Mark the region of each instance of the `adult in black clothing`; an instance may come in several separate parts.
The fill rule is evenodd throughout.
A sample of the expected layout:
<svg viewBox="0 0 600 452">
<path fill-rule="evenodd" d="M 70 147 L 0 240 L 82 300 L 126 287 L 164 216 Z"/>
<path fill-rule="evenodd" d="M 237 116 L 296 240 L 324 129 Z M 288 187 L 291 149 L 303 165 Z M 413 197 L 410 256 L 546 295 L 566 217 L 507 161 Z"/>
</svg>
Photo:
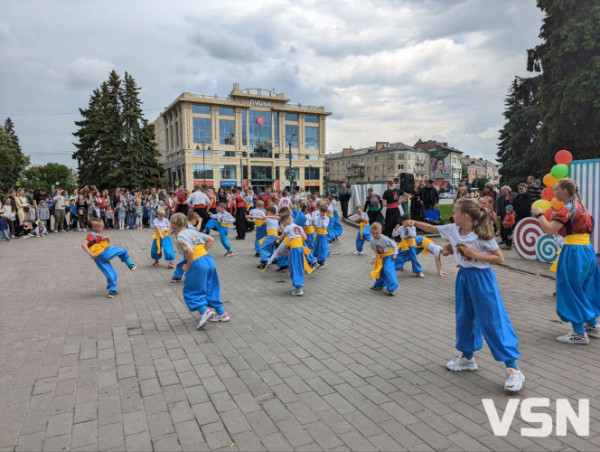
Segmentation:
<svg viewBox="0 0 600 452">
<path fill-rule="evenodd" d="M 541 199 L 541 195 L 542 189 L 539 179 L 536 179 L 531 175 L 527 177 L 527 183 L 526 188 L 531 198 L 532 202 L 534 202 Z M 516 214 L 516 208 L 515 211 Z M 518 214 L 517 217 L 518 219 Z"/>
<path fill-rule="evenodd" d="M 399 207 L 400 198 L 402 194 L 401 190 L 394 188 L 394 182 L 390 179 L 387 183 L 387 189 L 382 196 L 383 205 L 387 207 L 385 219 L 384 234 L 385 235 L 391 238 L 395 225 L 399 223 L 401 217 Z"/>
<path fill-rule="evenodd" d="M 341 205 L 342 213 L 343 218 L 348 218 L 348 204 L 351 198 L 351 191 L 346 188 L 346 184 L 344 182 L 341 186 L 341 190 L 338 193 L 338 197 Z"/>
<path fill-rule="evenodd" d="M 368 192 L 367 198 L 364 206 L 363 211 L 366 212 L 369 218 L 369 223 L 370 225 L 376 222 L 384 223 L 382 214 L 381 213 L 382 207 L 382 203 L 381 196 L 377 194 L 373 193 L 373 188 L 368 188 L 367 192 Z"/>
<path fill-rule="evenodd" d="M 425 187 L 416 186 L 413 191 L 410 210 L 411 210 L 411 218 L 415 220 L 420 221 L 424 219 L 424 216 L 422 206 L 421 189 Z"/>
<path fill-rule="evenodd" d="M 232 192 L 234 197 L 235 213 L 236 222 L 235 223 L 237 233 L 236 240 L 244 240 L 245 238 L 247 228 L 246 223 L 246 204 L 244 199 L 237 188 L 234 188 Z"/>
<path fill-rule="evenodd" d="M 438 205 L 439 201 L 439 196 L 434 184 L 433 180 L 427 180 L 427 186 L 421 189 L 421 196 L 423 211 L 435 209 L 434 208 Z"/>
<path fill-rule="evenodd" d="M 516 224 L 523 219 L 531 216 L 531 206 L 533 202 L 531 195 L 528 190 L 528 186 L 524 183 L 520 183 L 518 186 L 518 192 L 514 199 L 513 204 L 515 215 L 515 224 Z"/>
</svg>

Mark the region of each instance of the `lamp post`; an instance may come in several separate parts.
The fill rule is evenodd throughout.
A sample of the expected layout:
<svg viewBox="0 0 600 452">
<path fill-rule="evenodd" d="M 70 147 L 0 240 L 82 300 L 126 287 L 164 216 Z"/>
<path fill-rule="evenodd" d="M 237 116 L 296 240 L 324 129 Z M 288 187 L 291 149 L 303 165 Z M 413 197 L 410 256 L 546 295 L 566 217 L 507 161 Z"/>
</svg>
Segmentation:
<svg viewBox="0 0 600 452">
<path fill-rule="evenodd" d="M 292 140 L 296 135 L 297 134 L 292 134 L 292 135 L 288 137 L 289 159 L 289 168 L 290 190 L 290 194 L 293 198 L 293 179 L 294 179 L 293 175 L 292 158 Z"/>
<path fill-rule="evenodd" d="M 205 159 L 205 145 L 206 145 L 205 141 L 201 141 L 202 147 L 202 154 L 203 160 L 202 158 L 203 176 L 203 184 L 206 185 L 206 178 Z M 196 147 L 196 151 L 200 150 L 200 146 L 198 144 Z M 208 149 L 210 152 L 211 148 L 209 144 Z"/>
</svg>

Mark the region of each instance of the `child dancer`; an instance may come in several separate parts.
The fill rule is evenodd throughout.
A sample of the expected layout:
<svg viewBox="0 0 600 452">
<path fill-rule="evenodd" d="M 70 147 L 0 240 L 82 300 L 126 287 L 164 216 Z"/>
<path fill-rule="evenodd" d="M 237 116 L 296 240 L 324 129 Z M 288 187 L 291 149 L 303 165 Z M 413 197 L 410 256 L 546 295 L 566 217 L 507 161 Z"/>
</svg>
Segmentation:
<svg viewBox="0 0 600 452">
<path fill-rule="evenodd" d="M 230 213 L 226 211 L 226 207 L 224 203 L 219 203 L 217 206 L 217 214 L 210 213 L 210 219 L 207 223 L 204 229 L 205 234 L 209 234 L 211 229 L 214 229 L 218 231 L 221 243 L 226 250 L 225 258 L 233 256 L 232 250 L 231 246 L 227 240 L 229 224 L 233 224 L 237 221 Z"/>
<path fill-rule="evenodd" d="M 481 208 L 475 200 L 461 199 L 455 203 L 453 216 L 454 224 L 439 226 L 432 225 L 422 222 L 414 222 L 417 227 L 427 232 L 438 233 L 452 244 L 456 261 L 460 268 L 455 285 L 456 295 L 456 347 L 463 355 L 453 359 L 446 364 L 447 368 L 452 371 L 476 370 L 477 366 L 472 353 L 482 348 L 482 334 L 486 341 L 495 359 L 505 362 L 507 370 L 504 389 L 513 393 L 521 389 L 525 378 L 515 362 L 520 356 L 517 337 L 507 314 L 498 289 L 498 285 L 491 264 L 503 262 L 503 256 L 495 240 L 491 219 L 486 209 Z"/>
<path fill-rule="evenodd" d="M 187 216 L 188 228 L 201 232 L 202 228 L 202 219 L 199 214 L 192 210 L 190 210 Z M 171 281 L 173 283 L 177 283 L 181 281 L 183 276 L 183 266 L 187 261 L 184 255 L 182 260 L 176 265 Z M 211 240 L 206 242 L 207 246 L 207 249 L 211 247 L 214 240 L 212 237 L 208 236 Z M 184 254 L 184 252 L 178 245 L 178 249 L 181 254 Z M 210 246 L 207 244 L 210 243 Z"/>
<path fill-rule="evenodd" d="M 279 216 L 276 216 L 276 206 L 269 206 L 267 209 L 267 215 L 265 216 L 266 236 L 261 240 L 260 249 L 260 263 L 257 268 L 264 269 L 270 257 L 272 256 L 277 238 L 279 226 Z"/>
<path fill-rule="evenodd" d="M 401 250 L 398 257 L 395 262 L 395 266 L 396 270 L 402 270 L 405 262 L 410 260 L 412 265 L 412 270 L 416 277 L 424 278 L 425 276 L 422 271 L 422 268 L 417 258 L 416 246 L 417 246 L 415 239 L 417 235 L 416 229 L 409 213 L 401 216 L 402 226 L 398 225 L 393 229 L 392 236 L 395 237 L 400 237 L 401 240 L 397 247 Z"/>
<path fill-rule="evenodd" d="M 168 262 L 168 268 L 174 268 L 173 261 L 175 257 L 173 250 L 172 243 L 168 233 L 170 225 L 169 221 L 165 216 L 165 210 L 161 208 L 157 210 L 157 217 L 152 225 L 155 231 L 152 237 L 153 239 L 151 250 L 151 257 L 154 259 L 153 266 L 158 266 L 160 258 L 164 255 L 165 260 Z"/>
<path fill-rule="evenodd" d="M 439 276 L 444 277 L 448 275 L 442 271 L 441 255 L 446 256 L 452 254 L 452 247 L 449 243 L 446 247 L 442 247 L 438 245 L 432 240 L 427 237 L 422 236 L 418 236 L 415 238 L 416 246 L 416 253 L 417 255 L 421 253 L 426 254 L 430 253 L 434 255 L 436 262 L 437 271 Z M 396 270 L 403 271 L 402 267 L 400 268 L 396 267 Z"/>
<path fill-rule="evenodd" d="M 100 235 L 104 227 L 102 219 L 93 217 L 89 221 L 89 227 L 91 231 L 86 237 L 85 241 L 82 244 L 82 248 L 94 261 L 107 280 L 108 299 L 118 295 L 117 288 L 118 277 L 111 264 L 110 260 L 117 257 L 128 266 L 131 271 L 136 270 L 136 265 L 130 260 L 128 251 L 122 248 L 111 246 L 109 237 Z"/>
<path fill-rule="evenodd" d="M 304 242 L 306 238 L 303 228 L 294 223 L 290 214 L 284 214 L 281 218 L 281 222 L 283 231 L 279 239 L 282 240 L 287 237 L 290 249 L 289 254 L 289 267 L 294 289 L 290 294 L 294 296 L 300 296 L 304 295 L 302 288 L 304 284 L 305 261 L 304 246 Z"/>
<path fill-rule="evenodd" d="M 327 196 L 327 215 L 329 219 L 329 223 L 327 228 L 328 232 L 328 240 L 330 243 L 338 239 L 339 236 L 341 236 L 343 230 L 339 221 L 339 217 L 337 213 L 337 202 L 333 196 Z"/>
<path fill-rule="evenodd" d="M 214 260 L 206 251 L 211 247 L 214 240 L 209 236 L 189 227 L 187 219 L 182 213 L 175 213 L 171 219 L 171 227 L 177 238 L 177 244 L 183 251 L 187 261 L 183 266 L 183 270 L 186 274 L 183 289 L 183 298 L 189 310 L 193 312 L 197 310 L 201 316 L 196 329 L 201 329 L 209 320 L 213 322 L 226 322 L 231 319 L 223 308 L 223 304 L 220 298 L 220 285 Z M 215 313 L 207 308 L 212 307 Z"/>
<path fill-rule="evenodd" d="M 394 265 L 394 261 L 397 257 L 397 247 L 394 241 L 382 233 L 383 229 L 382 225 L 375 221 L 371 226 L 371 237 L 372 235 L 371 247 L 375 254 L 371 262 L 375 267 L 371 273 L 374 283 L 370 290 L 381 290 L 385 287 L 389 296 L 394 296 L 398 285 L 398 281 Z"/>
<path fill-rule="evenodd" d="M 356 250 L 353 255 L 363 255 L 363 247 L 365 241 L 371 241 L 370 229 L 369 223 L 369 219 L 368 215 L 364 212 L 362 206 L 356 206 L 355 210 L 356 212 L 355 214 L 350 216 L 349 219 L 359 223 L 359 231 L 356 238 Z"/>
<path fill-rule="evenodd" d="M 247 218 L 248 221 L 253 223 L 255 227 L 255 241 L 254 245 L 255 253 L 255 257 L 260 257 L 260 240 L 266 236 L 266 228 L 264 218 L 266 216 L 266 212 L 264 209 L 264 202 L 261 200 L 257 200 L 256 204 L 256 208 L 251 209 Z"/>
<path fill-rule="evenodd" d="M 316 238 L 314 244 L 314 251 L 316 260 L 320 267 L 323 267 L 329 254 L 328 237 L 328 233 L 327 228 L 329 224 L 329 218 L 327 214 L 327 206 L 325 203 L 321 203 L 319 209 L 313 213 L 313 222 L 316 232 Z"/>
</svg>

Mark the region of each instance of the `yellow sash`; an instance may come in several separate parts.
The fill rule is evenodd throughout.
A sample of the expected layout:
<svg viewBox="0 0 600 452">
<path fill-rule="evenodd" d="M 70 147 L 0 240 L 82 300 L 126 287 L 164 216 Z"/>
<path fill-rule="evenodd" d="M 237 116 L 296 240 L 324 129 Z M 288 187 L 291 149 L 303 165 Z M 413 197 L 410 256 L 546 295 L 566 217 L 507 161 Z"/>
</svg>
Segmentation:
<svg viewBox="0 0 600 452">
<path fill-rule="evenodd" d="M 397 248 L 404 252 L 404 251 L 408 251 L 408 250 L 410 246 L 415 247 L 417 246 L 416 243 L 415 239 L 411 237 L 412 238 L 403 238 L 399 244 L 398 244 Z"/>
<path fill-rule="evenodd" d="M 423 237 L 422 243 L 421 246 L 423 250 L 422 252 L 424 256 L 428 254 L 428 247 L 432 242 L 432 240 L 426 237 Z"/>
<path fill-rule="evenodd" d="M 101 241 L 100 243 L 96 243 L 89 248 L 92 253 L 98 255 L 100 254 L 109 246 L 109 242 L 105 241 Z"/>
<path fill-rule="evenodd" d="M 202 257 L 207 254 L 207 252 L 204 244 L 197 244 L 194 248 L 194 254 L 193 259 L 195 260 L 198 258 Z"/>
<path fill-rule="evenodd" d="M 157 248 L 157 254 L 161 254 L 161 239 L 167 236 L 168 234 L 168 230 L 163 230 L 160 235 L 155 231 L 153 234 L 152 238 L 155 239 Z"/>
<path fill-rule="evenodd" d="M 259 244 L 261 244 L 262 245 L 266 236 L 273 236 L 277 236 L 278 234 L 278 230 L 274 229 L 269 229 L 268 231 L 267 229 L 266 235 L 265 237 L 259 240 Z"/>
<path fill-rule="evenodd" d="M 255 227 L 259 227 L 265 224 L 264 220 L 254 220 Z"/>
<path fill-rule="evenodd" d="M 360 239 L 363 240 L 364 238 L 363 233 L 363 229 L 370 223 L 363 221 L 362 220 L 359 224 L 359 229 Z"/>
<path fill-rule="evenodd" d="M 220 221 L 217 222 L 223 227 L 226 228 L 230 227 L 229 226 L 229 224 L 227 223 L 223 223 Z"/>
<path fill-rule="evenodd" d="M 304 270 L 308 273 L 306 274 L 311 274 L 313 270 L 308 263 L 306 257 L 307 254 L 310 254 L 310 249 L 304 246 L 303 240 L 299 237 L 291 239 L 290 240 L 287 236 L 284 241 L 290 248 L 298 248 L 302 247 L 304 250 L 303 262 Z"/>
<path fill-rule="evenodd" d="M 308 225 L 310 226 L 306 226 L 304 229 L 305 234 L 311 234 L 315 233 L 315 229 L 313 225 Z"/>
<path fill-rule="evenodd" d="M 331 218 L 334 217 L 334 214 L 329 212 L 327 213 L 327 217 Z"/>
<path fill-rule="evenodd" d="M 590 245 L 590 234 L 577 234 L 567 235 L 565 238 L 564 245 Z M 561 250 L 558 250 L 556 258 L 549 269 L 552 272 L 557 273 L 557 266 Z"/>
<path fill-rule="evenodd" d="M 371 270 L 371 275 L 373 280 L 376 280 L 380 278 L 381 271 L 383 267 L 383 258 L 394 254 L 394 250 L 392 249 L 388 249 L 387 251 L 382 254 L 377 253 L 376 258 L 375 268 L 372 272 Z"/>
<path fill-rule="evenodd" d="M 328 232 L 326 228 L 316 228 L 316 234 L 319 235 L 328 235 Z"/>
</svg>

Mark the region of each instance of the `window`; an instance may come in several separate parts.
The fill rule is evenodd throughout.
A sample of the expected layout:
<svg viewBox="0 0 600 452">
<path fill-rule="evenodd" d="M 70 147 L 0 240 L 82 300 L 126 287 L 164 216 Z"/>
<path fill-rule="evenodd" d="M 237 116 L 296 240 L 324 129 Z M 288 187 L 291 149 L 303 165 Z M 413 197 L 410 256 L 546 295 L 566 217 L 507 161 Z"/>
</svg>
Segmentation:
<svg viewBox="0 0 600 452">
<path fill-rule="evenodd" d="M 192 107 L 192 113 L 199 114 L 211 114 L 211 108 L 209 105 L 197 104 L 193 104 Z"/>
<path fill-rule="evenodd" d="M 298 167 L 292 167 L 292 172 L 294 180 L 299 180 L 300 178 L 300 172 Z M 289 178 L 290 170 L 290 168 L 289 167 L 285 167 L 285 175 L 286 179 Z"/>
<path fill-rule="evenodd" d="M 319 128 L 317 127 L 305 126 L 305 149 L 319 149 Z"/>
<path fill-rule="evenodd" d="M 195 149 L 194 151 L 194 155 L 199 156 L 210 157 L 212 156 L 212 152 L 209 150 Z"/>
<path fill-rule="evenodd" d="M 309 167 L 304 169 L 305 175 L 305 180 L 319 180 L 320 178 L 320 168 L 315 168 Z"/>
<path fill-rule="evenodd" d="M 276 167 L 275 170 L 275 179 L 279 179 L 280 177 L 280 167 Z"/>
<path fill-rule="evenodd" d="M 177 121 L 175 124 L 175 130 L 176 142 L 176 146 L 179 147 L 179 124 Z"/>
<path fill-rule="evenodd" d="M 286 125 L 285 128 L 285 138 L 286 146 L 289 146 L 289 142 L 291 141 L 292 148 L 298 148 L 298 126 L 294 125 Z"/>
<path fill-rule="evenodd" d="M 220 151 L 219 155 L 221 156 L 219 157 L 235 157 L 236 155 L 235 151 Z"/>
<path fill-rule="evenodd" d="M 305 115 L 305 122 L 308 123 L 318 123 L 318 116 L 316 115 Z"/>
<path fill-rule="evenodd" d="M 274 136 L 274 146 L 278 147 L 279 145 L 279 113 L 274 111 L 273 116 Z"/>
<path fill-rule="evenodd" d="M 203 118 L 193 117 L 193 135 L 194 143 L 211 143 L 211 118 Z"/>
<path fill-rule="evenodd" d="M 224 116 L 234 116 L 234 109 L 231 107 L 219 107 L 219 115 Z"/>
<path fill-rule="evenodd" d="M 294 122 L 298 122 L 298 114 L 296 113 L 286 113 L 285 116 L 285 120 L 287 121 Z"/>
<path fill-rule="evenodd" d="M 232 145 L 235 144 L 235 120 L 229 120 L 219 119 L 219 130 L 220 144 Z"/>
<path fill-rule="evenodd" d="M 235 179 L 237 178 L 236 171 L 236 166 L 234 165 L 220 165 L 219 168 L 219 173 L 220 179 Z"/>
<path fill-rule="evenodd" d="M 404 169 L 404 165 L 403 164 L 399 164 L 398 167 L 398 169 Z"/>
<path fill-rule="evenodd" d="M 319 155 L 315 154 L 306 154 L 305 157 L 306 159 L 311 160 L 319 160 Z M 335 162 L 333 163 L 337 166 L 339 166 L 340 162 Z"/>
<path fill-rule="evenodd" d="M 255 157 L 272 158 L 272 131 L 271 122 L 272 116 L 269 112 L 250 110 L 249 113 L 250 146 L 251 156 Z"/>
<path fill-rule="evenodd" d="M 245 146 L 248 144 L 247 133 L 247 119 L 248 111 L 247 109 L 243 109 L 241 113 L 242 115 L 242 145 Z"/>
<path fill-rule="evenodd" d="M 193 165 L 193 173 L 194 179 L 212 179 L 213 177 L 213 166 L 211 165 L 203 165 L 199 164 L 201 165 Z"/>
<path fill-rule="evenodd" d="M 251 166 L 251 179 L 253 180 L 272 181 L 272 167 L 268 166 Z"/>
</svg>

